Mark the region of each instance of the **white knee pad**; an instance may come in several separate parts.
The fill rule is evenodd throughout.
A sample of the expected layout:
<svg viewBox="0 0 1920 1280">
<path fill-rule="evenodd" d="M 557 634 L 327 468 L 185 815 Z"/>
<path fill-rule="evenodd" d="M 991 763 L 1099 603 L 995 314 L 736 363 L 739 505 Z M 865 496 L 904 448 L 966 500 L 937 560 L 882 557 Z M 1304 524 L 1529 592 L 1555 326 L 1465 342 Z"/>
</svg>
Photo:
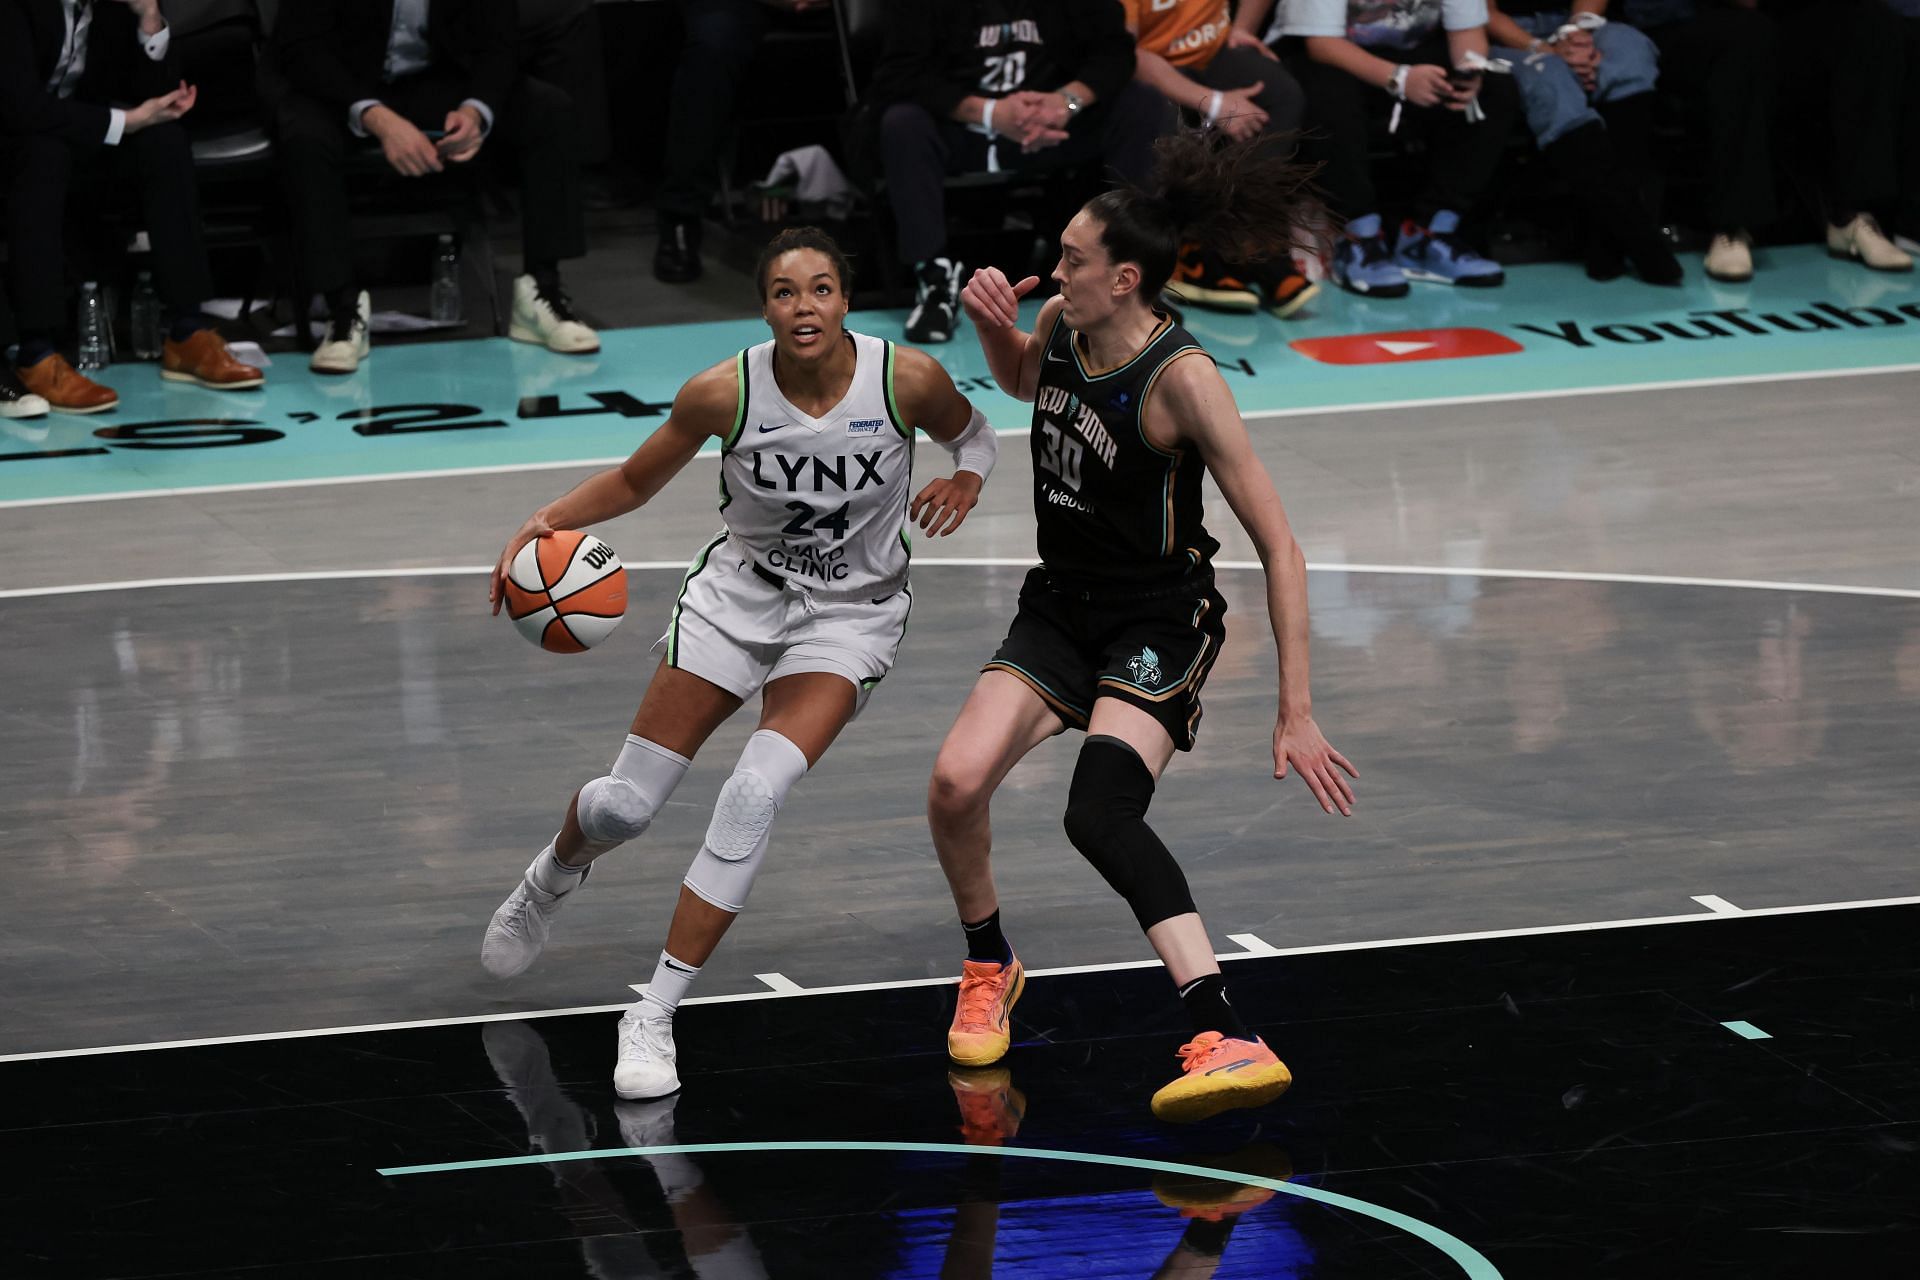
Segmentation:
<svg viewBox="0 0 1920 1280">
<path fill-rule="evenodd" d="M 803 752 L 780 733 L 763 729 L 754 733 L 743 750 L 735 770 L 721 790 L 706 837 L 685 878 L 686 887 L 713 906 L 736 913 L 743 910 L 766 850 L 771 824 L 787 793 L 809 768 Z"/>
<path fill-rule="evenodd" d="M 576 814 L 589 851 L 596 856 L 643 833 L 690 767 L 687 758 L 637 736 L 629 735 L 609 775 L 589 781 L 580 791 Z"/>
</svg>

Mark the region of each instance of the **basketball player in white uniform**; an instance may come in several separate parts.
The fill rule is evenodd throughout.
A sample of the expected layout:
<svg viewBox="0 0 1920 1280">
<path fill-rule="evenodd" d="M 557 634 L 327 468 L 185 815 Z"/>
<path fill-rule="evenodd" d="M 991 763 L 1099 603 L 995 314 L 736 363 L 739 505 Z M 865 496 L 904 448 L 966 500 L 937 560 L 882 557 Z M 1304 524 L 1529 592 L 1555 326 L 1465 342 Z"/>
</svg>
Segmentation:
<svg viewBox="0 0 1920 1280">
<path fill-rule="evenodd" d="M 584 882 L 593 859 L 646 831 L 710 733 L 759 692 L 761 719 L 719 796 L 706 837 L 683 882 L 667 941 L 645 995 L 621 1020 L 615 1088 L 626 1099 L 665 1096 L 680 1088 L 672 1030 L 673 1012 L 737 913 L 744 908 L 781 802 L 858 711 L 894 661 L 909 611 L 907 521 L 939 537 L 960 527 L 995 461 L 995 435 L 939 365 L 923 353 L 845 331 L 847 264 L 834 241 L 812 227 L 783 231 L 763 253 L 757 278 L 772 339 L 692 378 L 677 395 L 669 418 L 624 464 L 595 475 L 530 517 L 506 544 L 490 586 L 498 613 L 505 570 L 524 543 L 558 529 L 580 529 L 642 507 L 713 437 L 723 441 L 720 508 L 726 527 L 693 558 L 656 651 L 662 656 L 611 773 L 579 788 L 558 833 L 496 912 L 482 942 L 482 965 L 501 979 L 523 972 L 540 953 L 557 909 Z M 957 471 L 908 497 L 915 427 L 954 454 Z"/>
</svg>

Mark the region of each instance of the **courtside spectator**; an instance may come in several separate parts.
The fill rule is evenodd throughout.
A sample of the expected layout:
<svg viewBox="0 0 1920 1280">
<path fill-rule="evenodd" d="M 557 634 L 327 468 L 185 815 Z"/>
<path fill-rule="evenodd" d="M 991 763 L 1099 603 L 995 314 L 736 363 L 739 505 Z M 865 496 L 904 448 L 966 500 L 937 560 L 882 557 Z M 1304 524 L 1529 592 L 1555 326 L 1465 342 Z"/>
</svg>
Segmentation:
<svg viewBox="0 0 1920 1280">
<path fill-rule="evenodd" d="M 161 376 L 219 390 L 261 386 L 260 372 L 235 360 L 199 307 L 213 292 L 188 138 L 178 121 L 193 108 L 197 92 L 177 78 L 169 30 L 156 0 L 89 3 L 79 0 L 0 0 L 0 160 L 6 169 L 9 284 L 19 323 L 18 377 L 25 389 L 64 413 L 93 413 L 115 408 L 118 393 L 80 374 L 54 347 L 69 312 L 64 234 L 67 210 L 112 202 L 124 188 L 136 190 L 152 248 L 153 275 L 168 313 Z"/>
<path fill-rule="evenodd" d="M 1403 297 L 1410 278 L 1466 286 L 1497 286 L 1505 281 L 1502 268 L 1466 245 L 1459 228 L 1489 187 L 1519 110 L 1511 76 L 1482 74 L 1478 66 L 1489 54 L 1485 0 L 1286 0 L 1272 33 L 1280 38 L 1280 56 L 1305 89 L 1308 102 L 1307 156 L 1325 162 L 1318 179 L 1333 212 L 1346 222 L 1333 250 L 1332 278 L 1344 288 L 1370 296 Z M 1394 129 L 1422 129 L 1429 139 L 1428 172 L 1391 248 L 1369 162 L 1369 119 L 1389 98 Z M 1264 12 L 1270 0 L 1246 0 L 1250 7 Z"/>
<path fill-rule="evenodd" d="M 1235 140 L 1265 133 L 1281 155 L 1291 154 L 1304 116 L 1304 97 L 1298 84 L 1256 33 L 1235 23 L 1227 0 L 1121 0 L 1136 44 L 1136 80 L 1155 89 L 1180 109 L 1188 123 L 1217 128 Z M 1250 311 L 1261 305 L 1280 317 L 1292 316 L 1317 290 L 1285 260 L 1250 268 L 1226 263 L 1206 246 L 1184 243 L 1165 292 L 1181 302 L 1230 310 Z"/>
<path fill-rule="evenodd" d="M 1527 122 L 1543 154 L 1553 163 L 1570 188 L 1581 227 L 1587 275 L 1600 281 L 1621 276 L 1629 259 L 1643 279 L 1657 284 L 1676 284 L 1684 274 L 1647 200 L 1651 184 L 1650 135 L 1654 119 L 1658 56 L 1650 39 L 1629 25 L 1603 18 L 1607 0 L 1577 0 L 1571 9 L 1563 0 L 1488 0 L 1489 32 L 1499 55 L 1511 63 Z"/>
<path fill-rule="evenodd" d="M 802 13 L 825 8 L 832 0 L 675 0 L 686 34 L 673 73 L 670 115 L 666 123 L 665 173 L 657 210 L 659 236 L 653 266 L 655 278 L 668 283 L 689 283 L 702 275 L 701 244 L 702 220 L 712 202 L 717 184 L 716 157 L 724 154 L 724 142 L 733 123 L 737 97 L 772 11 Z"/>
<path fill-rule="evenodd" d="M 474 161 L 493 140 L 514 154 L 520 178 L 524 273 L 514 281 L 510 337 L 574 355 L 598 351 L 598 335 L 574 317 L 560 282 L 559 262 L 584 255 L 586 249 L 578 129 L 565 92 L 515 71 L 515 0 L 477 0 L 460 6 L 441 0 L 283 0 L 273 36 L 275 63 L 288 85 L 276 107 L 276 130 L 297 240 L 313 285 L 327 300 L 329 329 L 309 362 L 316 373 L 352 374 L 369 352 L 369 296 L 356 285 L 346 184 L 348 162 L 355 150 L 377 146 L 395 173 L 413 179 Z"/>
<path fill-rule="evenodd" d="M 914 269 L 918 295 L 905 332 L 910 342 L 944 343 L 953 337 L 963 267 L 948 251 L 944 180 L 950 174 L 1062 168 L 1096 162 L 1122 179 L 1144 183 L 1151 168 L 1152 142 L 1169 127 L 1173 114 L 1160 94 L 1134 82 L 1134 47 L 1117 0 L 953 0 L 941 3 L 899 3 L 887 7 L 883 49 L 870 97 L 881 108 L 880 155 L 897 226 L 899 259 Z"/>
<path fill-rule="evenodd" d="M 1703 142 L 1711 238 L 1704 265 L 1708 276 L 1731 283 L 1753 277 L 1752 229 L 1770 224 L 1777 216 L 1771 148 L 1774 104 L 1778 88 L 1777 43 L 1773 22 L 1757 11 L 1754 0 L 1620 0 L 1618 16 L 1647 34 L 1660 52 L 1660 83 L 1688 107 L 1688 126 Z"/>
<path fill-rule="evenodd" d="M 1824 210 L 1829 254 L 1882 271 L 1911 272 L 1914 259 L 1891 241 L 1875 215 L 1893 211 L 1899 197 L 1903 59 L 1901 20 L 1879 0 L 1765 0 L 1762 7 L 1780 19 L 1782 46 L 1794 52 L 1782 65 L 1784 134 L 1793 143 L 1788 152 L 1809 167 Z"/>
<path fill-rule="evenodd" d="M 1920 0 L 1885 0 L 1890 9 L 1901 17 L 1901 44 L 1903 49 L 1900 196 L 1894 226 L 1900 237 L 1901 247 L 1909 252 L 1920 252 Z"/>
</svg>

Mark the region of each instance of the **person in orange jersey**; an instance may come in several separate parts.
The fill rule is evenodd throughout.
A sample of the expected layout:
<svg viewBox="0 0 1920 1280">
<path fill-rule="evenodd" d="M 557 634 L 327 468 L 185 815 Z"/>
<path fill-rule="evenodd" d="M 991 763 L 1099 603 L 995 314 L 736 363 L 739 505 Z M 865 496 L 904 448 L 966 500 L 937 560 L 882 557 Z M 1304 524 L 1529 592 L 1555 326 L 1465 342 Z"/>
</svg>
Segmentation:
<svg viewBox="0 0 1920 1280">
<path fill-rule="evenodd" d="M 1231 139 L 1268 136 L 1277 159 L 1290 154 L 1305 113 L 1305 98 L 1298 84 L 1256 33 L 1233 20 L 1227 0 L 1121 0 L 1137 44 L 1135 78 L 1177 105 L 1188 122 L 1218 129 Z M 1318 289 L 1295 268 L 1287 255 L 1255 268 L 1225 262 L 1207 245 L 1184 243 L 1166 292 L 1177 301 L 1218 310 L 1249 312 L 1262 307 L 1281 319 L 1291 317 L 1315 297 Z"/>
</svg>

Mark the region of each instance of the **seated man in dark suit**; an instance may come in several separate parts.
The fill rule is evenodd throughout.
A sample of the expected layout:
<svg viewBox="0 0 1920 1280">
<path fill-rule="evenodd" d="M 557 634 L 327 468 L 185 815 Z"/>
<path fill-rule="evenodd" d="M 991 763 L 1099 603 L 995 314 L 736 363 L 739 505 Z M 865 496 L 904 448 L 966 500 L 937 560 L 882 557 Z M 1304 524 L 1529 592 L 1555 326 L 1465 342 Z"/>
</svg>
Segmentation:
<svg viewBox="0 0 1920 1280">
<path fill-rule="evenodd" d="M 54 348 L 67 306 L 63 228 L 69 193 L 78 184 L 97 202 L 118 185 L 137 188 L 152 248 L 156 287 L 169 312 L 161 376 L 217 389 L 242 389 L 261 386 L 260 372 L 235 360 L 199 308 L 213 290 L 197 200 L 190 145 L 177 121 L 192 108 L 196 91 L 177 80 L 169 61 L 169 32 L 156 0 L 0 0 L 0 163 L 5 173 L 10 286 L 19 317 L 18 375 L 27 390 L 64 412 L 93 413 L 117 406 L 118 393 L 79 374 Z"/>
<path fill-rule="evenodd" d="M 369 296 L 354 283 L 345 168 L 358 138 L 372 139 L 396 173 L 415 178 L 474 160 L 495 135 L 514 153 L 521 174 L 524 274 L 515 279 L 510 337 L 573 355 L 598 351 L 598 335 L 575 318 L 561 288 L 558 263 L 585 254 L 579 137 L 570 101 L 562 90 L 515 72 L 515 0 L 284 0 L 273 36 L 275 61 L 288 86 L 277 107 L 277 133 L 298 243 L 314 285 L 330 306 L 330 329 L 310 361 L 315 372 L 351 374 L 368 353 Z"/>
</svg>

